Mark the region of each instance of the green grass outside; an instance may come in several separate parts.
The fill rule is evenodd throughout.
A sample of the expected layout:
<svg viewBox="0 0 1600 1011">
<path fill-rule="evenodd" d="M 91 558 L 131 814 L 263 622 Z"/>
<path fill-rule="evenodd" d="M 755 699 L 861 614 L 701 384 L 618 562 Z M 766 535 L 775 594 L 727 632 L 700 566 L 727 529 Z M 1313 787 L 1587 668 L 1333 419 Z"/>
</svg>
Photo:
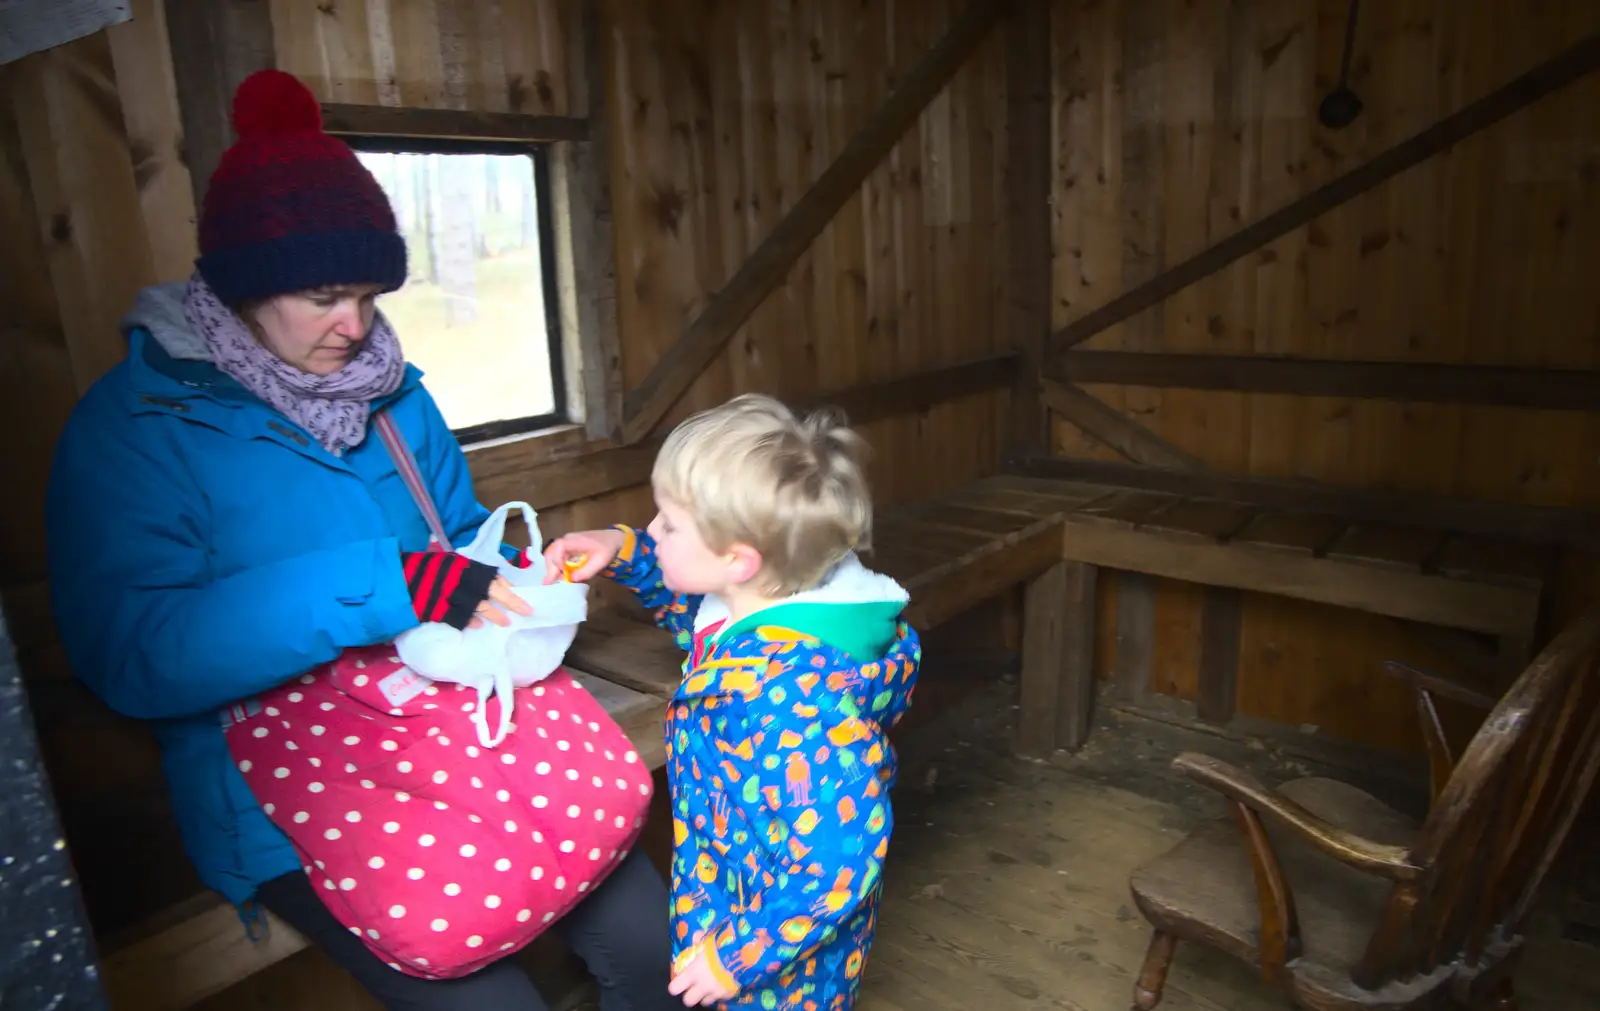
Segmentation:
<svg viewBox="0 0 1600 1011">
<path fill-rule="evenodd" d="M 399 291 L 380 297 L 379 306 L 396 330 L 408 360 L 427 373 L 424 381 L 451 427 L 457 429 L 493 421 L 548 413 L 554 409 L 538 251 L 527 247 L 477 261 L 476 321 L 469 326 L 447 327 L 445 318 L 446 294 L 436 285 L 414 279 Z"/>
</svg>

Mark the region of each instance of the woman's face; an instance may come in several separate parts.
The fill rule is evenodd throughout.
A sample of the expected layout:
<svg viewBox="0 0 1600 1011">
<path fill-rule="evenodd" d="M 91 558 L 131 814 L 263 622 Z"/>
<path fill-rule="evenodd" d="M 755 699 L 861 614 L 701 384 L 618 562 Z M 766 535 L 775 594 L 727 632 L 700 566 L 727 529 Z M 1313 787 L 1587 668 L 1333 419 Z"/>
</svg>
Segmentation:
<svg viewBox="0 0 1600 1011">
<path fill-rule="evenodd" d="M 313 375 L 330 375 L 337 372 L 351 361 L 366 338 L 374 318 L 376 297 L 381 289 L 376 285 L 367 284 L 329 287 L 275 296 L 257 305 L 251 314 L 256 337 L 264 347 L 289 365 Z"/>
</svg>

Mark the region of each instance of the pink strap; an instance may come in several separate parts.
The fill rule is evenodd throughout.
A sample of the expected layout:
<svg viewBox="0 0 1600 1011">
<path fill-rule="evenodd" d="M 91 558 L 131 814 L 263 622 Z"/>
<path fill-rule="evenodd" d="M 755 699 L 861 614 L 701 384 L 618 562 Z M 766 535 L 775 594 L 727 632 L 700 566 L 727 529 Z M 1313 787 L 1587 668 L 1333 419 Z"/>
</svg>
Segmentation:
<svg viewBox="0 0 1600 1011">
<path fill-rule="evenodd" d="M 372 422 L 431 531 L 434 540 L 442 551 L 453 550 L 420 470 L 401 430 L 385 410 L 374 415 Z"/>
</svg>

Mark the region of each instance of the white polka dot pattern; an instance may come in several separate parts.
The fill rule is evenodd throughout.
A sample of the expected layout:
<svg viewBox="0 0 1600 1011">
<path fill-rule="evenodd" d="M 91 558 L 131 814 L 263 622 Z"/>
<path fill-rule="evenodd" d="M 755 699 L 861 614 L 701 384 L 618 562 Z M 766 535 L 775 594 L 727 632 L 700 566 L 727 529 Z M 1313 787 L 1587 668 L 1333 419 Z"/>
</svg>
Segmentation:
<svg viewBox="0 0 1600 1011">
<path fill-rule="evenodd" d="M 563 670 L 516 694 L 519 727 L 497 749 L 480 748 L 469 709 L 476 691 L 448 683 L 430 684 L 397 707 L 382 692 L 396 678 L 417 678 L 383 647 L 346 651 L 341 659 L 294 683 L 295 690 L 267 693 L 276 714 L 237 721 L 224 731 L 236 765 L 274 823 L 290 835 L 310 869 L 306 872 L 336 918 L 385 962 L 422 978 L 459 978 L 525 945 L 597 886 L 635 842 L 652 790 L 651 773 L 599 703 Z M 490 723 L 498 719 L 498 700 L 490 699 Z"/>
</svg>

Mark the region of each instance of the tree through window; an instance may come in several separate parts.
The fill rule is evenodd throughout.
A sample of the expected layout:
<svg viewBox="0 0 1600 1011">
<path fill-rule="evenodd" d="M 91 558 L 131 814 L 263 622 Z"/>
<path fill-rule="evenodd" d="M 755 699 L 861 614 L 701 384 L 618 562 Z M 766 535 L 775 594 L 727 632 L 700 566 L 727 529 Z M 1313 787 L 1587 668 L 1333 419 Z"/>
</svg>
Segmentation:
<svg viewBox="0 0 1600 1011">
<path fill-rule="evenodd" d="M 350 137 L 352 146 L 389 196 L 409 251 L 409 276 L 405 287 L 379 298 L 378 306 L 395 328 L 408 359 L 425 372 L 427 385 L 452 429 L 463 443 L 528 431 L 567 420 L 561 361 L 560 318 L 555 295 L 546 163 L 543 148 L 438 142 L 372 142 Z"/>
</svg>

